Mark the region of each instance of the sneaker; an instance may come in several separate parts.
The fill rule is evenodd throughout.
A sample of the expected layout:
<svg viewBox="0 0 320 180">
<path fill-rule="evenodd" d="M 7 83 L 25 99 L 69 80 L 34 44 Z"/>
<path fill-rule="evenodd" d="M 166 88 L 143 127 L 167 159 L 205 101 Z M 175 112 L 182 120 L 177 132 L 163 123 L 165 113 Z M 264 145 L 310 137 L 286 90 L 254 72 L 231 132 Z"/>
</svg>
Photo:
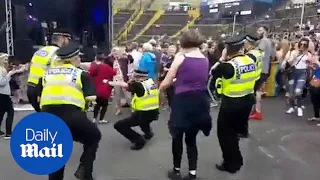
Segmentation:
<svg viewBox="0 0 320 180">
<path fill-rule="evenodd" d="M 320 121 L 320 118 L 314 117 L 310 118 L 308 118 L 308 121 Z"/>
<path fill-rule="evenodd" d="M 260 112 L 255 112 L 254 114 L 250 115 L 250 119 L 255 120 L 262 120 L 262 113 Z"/>
<path fill-rule="evenodd" d="M 297 108 L 297 114 L 300 118 L 301 117 L 303 116 L 303 112 L 302 108 Z"/>
<path fill-rule="evenodd" d="M 188 175 L 183 177 L 182 180 L 195 180 L 197 178 L 196 175 L 193 175 L 189 173 Z"/>
<path fill-rule="evenodd" d="M 11 139 L 11 134 L 6 134 L 4 137 L 5 140 L 7 140 Z"/>
<path fill-rule="evenodd" d="M 296 111 L 295 110 L 293 107 L 292 107 L 290 108 L 286 111 L 287 114 L 291 114 Z"/>
<path fill-rule="evenodd" d="M 95 118 L 91 121 L 94 123 L 96 123 L 97 122 Z"/>
<path fill-rule="evenodd" d="M 174 170 L 172 170 L 167 173 L 167 177 L 171 180 L 182 180 L 181 173 L 180 175 L 180 170 L 172 169 Z"/>
<path fill-rule="evenodd" d="M 99 123 L 101 124 L 105 124 L 109 123 L 109 121 L 105 120 L 100 120 Z"/>
<path fill-rule="evenodd" d="M 0 131 L 0 137 L 4 137 L 5 135 L 6 134 L 2 131 Z"/>
</svg>

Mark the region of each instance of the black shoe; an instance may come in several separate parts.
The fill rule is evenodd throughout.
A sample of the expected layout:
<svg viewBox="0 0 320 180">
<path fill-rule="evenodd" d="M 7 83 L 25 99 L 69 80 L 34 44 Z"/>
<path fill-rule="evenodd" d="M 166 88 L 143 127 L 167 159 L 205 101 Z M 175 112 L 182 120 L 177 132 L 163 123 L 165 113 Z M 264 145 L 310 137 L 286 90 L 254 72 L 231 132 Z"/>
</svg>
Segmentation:
<svg viewBox="0 0 320 180">
<path fill-rule="evenodd" d="M 5 140 L 10 140 L 11 138 L 11 134 L 6 134 L 4 137 Z"/>
<path fill-rule="evenodd" d="M 132 147 L 131 146 L 131 150 L 140 150 L 145 146 L 146 142 L 144 139 L 142 139 L 134 143 Z"/>
<path fill-rule="evenodd" d="M 239 132 L 238 137 L 241 138 L 248 138 L 249 136 L 249 134 L 248 133 L 244 134 L 240 134 Z"/>
<path fill-rule="evenodd" d="M 93 175 L 88 175 L 90 176 L 86 175 L 86 174 L 84 166 L 83 166 L 80 164 L 77 170 L 74 175 L 77 179 L 82 180 L 94 180 L 92 176 Z"/>
<path fill-rule="evenodd" d="M 229 172 L 229 173 L 233 174 L 237 172 L 237 170 L 231 170 L 226 168 L 224 164 L 219 164 L 221 165 L 216 164 L 216 168 L 221 171 Z"/>
<path fill-rule="evenodd" d="M 2 131 L 0 131 L 0 137 L 6 136 L 4 135 L 6 134 Z"/>
<path fill-rule="evenodd" d="M 153 138 L 154 137 L 154 133 L 152 132 L 149 133 L 142 136 L 147 140 L 149 140 Z"/>
<path fill-rule="evenodd" d="M 131 106 L 127 103 L 123 105 L 120 106 L 123 108 L 129 108 Z"/>
<path fill-rule="evenodd" d="M 167 177 L 171 180 L 182 180 L 182 178 L 180 172 L 180 171 L 174 169 L 172 170 L 167 173 Z"/>
<path fill-rule="evenodd" d="M 188 175 L 182 178 L 182 180 L 195 180 L 197 178 L 196 175 L 193 175 L 189 173 Z"/>
</svg>

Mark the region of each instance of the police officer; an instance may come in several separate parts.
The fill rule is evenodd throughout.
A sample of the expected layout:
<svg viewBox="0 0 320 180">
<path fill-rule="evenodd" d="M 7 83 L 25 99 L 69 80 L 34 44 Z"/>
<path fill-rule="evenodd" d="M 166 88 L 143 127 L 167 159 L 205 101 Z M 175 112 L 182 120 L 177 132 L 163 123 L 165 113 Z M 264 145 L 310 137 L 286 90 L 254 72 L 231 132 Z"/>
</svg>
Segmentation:
<svg viewBox="0 0 320 180">
<path fill-rule="evenodd" d="M 219 170 L 234 173 L 238 171 L 243 164 L 243 161 L 239 147 L 239 140 L 238 135 L 245 126 L 254 101 L 254 86 L 256 79 L 256 66 L 254 61 L 243 53 L 243 48 L 245 40 L 245 36 L 239 36 L 233 37 L 225 42 L 226 43 L 227 59 L 219 64 L 212 75 L 215 76 L 220 77 L 221 81 L 221 103 L 217 123 L 217 133 L 223 156 L 223 163 L 215 166 Z"/>
<path fill-rule="evenodd" d="M 133 81 L 127 83 L 123 82 L 115 82 L 109 81 L 108 84 L 112 86 L 120 86 L 128 89 L 128 91 L 133 93 L 133 97 L 131 102 L 131 106 L 133 111 L 130 117 L 126 118 L 115 123 L 114 128 L 122 135 L 133 143 L 132 150 L 139 150 L 143 148 L 147 140 L 151 139 L 154 135 L 149 124 L 153 121 L 158 119 L 159 109 L 159 92 L 157 86 L 154 81 L 150 78 L 148 78 L 148 73 L 140 70 L 135 70 L 133 74 Z M 130 128 L 135 126 L 139 126 L 144 133 L 144 135 L 142 136 Z"/>
<path fill-rule="evenodd" d="M 41 111 L 51 113 L 61 118 L 68 126 L 72 134 L 74 140 L 83 144 L 84 150 L 80 160 L 80 164 L 75 174 L 76 178 L 83 180 L 92 180 L 93 163 L 95 159 L 98 146 L 101 137 L 101 133 L 95 124 L 90 121 L 86 116 L 85 107 L 86 101 L 95 101 L 96 98 L 94 90 L 94 86 L 91 82 L 88 74 L 82 70 L 78 68 L 80 64 L 80 50 L 78 44 L 72 42 L 57 51 L 58 60 L 58 64 L 54 67 L 49 68 L 46 72 L 43 78 L 40 78 L 40 81 L 37 86 L 39 96 L 41 96 L 40 103 Z M 64 168 L 63 168 L 49 175 L 49 180 L 63 180 Z"/>
<path fill-rule="evenodd" d="M 246 54 L 248 56 L 255 61 L 257 68 L 257 79 L 254 90 L 255 90 L 256 98 L 256 102 L 257 106 L 261 106 L 261 93 L 262 95 L 261 88 L 262 86 L 265 81 L 265 77 L 261 79 L 262 69 L 262 58 L 264 54 L 263 52 L 256 44 L 259 39 L 259 38 L 253 35 L 249 34 L 247 34 L 246 37 L 246 42 L 244 46 L 245 46 Z M 250 118 L 253 119 L 261 120 L 262 118 L 262 114 L 259 110 L 262 108 L 254 106 L 250 115 Z"/>
<path fill-rule="evenodd" d="M 37 97 L 36 88 L 35 88 L 39 81 L 39 78 L 43 77 L 43 76 L 45 72 L 54 60 L 56 57 L 55 52 L 61 47 L 69 43 L 70 39 L 71 39 L 71 35 L 67 30 L 63 29 L 56 29 L 53 33 L 51 37 L 51 45 L 46 46 L 38 50 L 33 56 L 31 61 L 29 77 L 28 78 L 28 85 L 27 94 L 29 101 L 36 111 L 39 112 L 40 110 L 39 101 L 38 103 Z"/>
</svg>

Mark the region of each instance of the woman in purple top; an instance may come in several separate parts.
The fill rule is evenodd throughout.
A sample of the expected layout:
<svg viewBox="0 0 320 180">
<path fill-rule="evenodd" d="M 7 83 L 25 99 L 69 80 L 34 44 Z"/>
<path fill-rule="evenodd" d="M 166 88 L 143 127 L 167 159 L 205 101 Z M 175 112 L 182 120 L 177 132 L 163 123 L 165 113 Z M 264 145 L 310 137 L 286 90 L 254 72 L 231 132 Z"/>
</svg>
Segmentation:
<svg viewBox="0 0 320 180">
<path fill-rule="evenodd" d="M 167 88 L 175 80 L 175 91 L 171 107 L 170 119 L 168 125 L 172 139 L 173 166 L 173 170 L 168 172 L 168 177 L 171 179 L 181 179 L 180 172 L 180 167 L 183 148 L 183 137 L 185 134 L 185 141 L 187 148 L 187 152 L 189 164 L 189 175 L 183 178 L 185 180 L 192 179 L 196 179 L 197 160 L 198 152 L 197 153 L 196 137 L 200 129 L 207 137 L 210 133 L 211 125 L 212 127 L 208 97 L 206 90 L 206 84 L 208 77 L 208 69 L 209 63 L 207 58 L 202 53 L 199 48 L 204 41 L 204 39 L 197 30 L 190 30 L 181 35 L 180 43 L 182 50 L 176 55 L 168 73 L 160 86 L 160 90 Z"/>
</svg>

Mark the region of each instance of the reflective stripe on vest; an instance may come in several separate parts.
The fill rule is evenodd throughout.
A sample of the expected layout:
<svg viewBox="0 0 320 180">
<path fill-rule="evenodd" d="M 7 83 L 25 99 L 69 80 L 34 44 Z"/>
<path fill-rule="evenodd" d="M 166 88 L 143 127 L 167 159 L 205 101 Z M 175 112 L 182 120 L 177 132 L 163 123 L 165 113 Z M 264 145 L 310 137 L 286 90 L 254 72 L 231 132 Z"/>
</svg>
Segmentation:
<svg viewBox="0 0 320 180">
<path fill-rule="evenodd" d="M 28 81 L 29 83 L 38 84 L 40 78 L 43 77 L 45 72 L 50 65 L 50 64 L 52 60 L 55 56 L 55 53 L 58 49 L 58 47 L 54 46 L 45 46 L 36 52 L 33 56 L 31 61 L 29 77 L 28 76 Z"/>
<path fill-rule="evenodd" d="M 61 85 L 62 86 L 69 86 L 74 88 L 81 92 L 82 92 L 82 90 L 81 86 L 75 83 L 69 82 L 61 82 L 57 81 L 59 82 L 46 82 L 46 86 L 57 86 Z"/>
<path fill-rule="evenodd" d="M 143 87 L 144 85 L 145 93 L 143 97 L 139 97 L 134 94 L 131 104 L 134 111 L 143 111 L 154 110 L 159 108 L 159 92 L 156 85 L 152 79 L 148 79 L 148 80 L 142 82 Z"/>
<path fill-rule="evenodd" d="M 222 94 L 229 97 L 241 97 L 245 96 L 254 92 L 254 87 L 256 79 L 256 66 L 253 60 L 247 56 L 237 56 L 232 60 L 227 63 L 229 63 L 234 67 L 235 71 L 234 76 L 230 79 L 226 79 L 222 78 Z"/>
<path fill-rule="evenodd" d="M 81 108 L 81 109 L 85 109 L 85 100 L 83 95 L 82 88 L 81 76 L 82 70 L 78 69 L 71 65 L 61 65 L 63 66 L 58 66 L 54 68 L 49 68 L 43 78 L 43 89 L 41 97 L 40 106 L 49 105 L 56 105 L 69 104 L 74 105 Z"/>
<path fill-rule="evenodd" d="M 45 101 L 58 102 L 61 104 L 70 104 L 80 106 L 82 106 L 83 100 L 78 99 L 76 98 L 65 95 L 46 95 L 48 96 L 41 97 L 41 101 Z M 52 103 L 55 104 L 57 103 Z M 47 103 L 46 105 L 48 105 Z"/>
</svg>

